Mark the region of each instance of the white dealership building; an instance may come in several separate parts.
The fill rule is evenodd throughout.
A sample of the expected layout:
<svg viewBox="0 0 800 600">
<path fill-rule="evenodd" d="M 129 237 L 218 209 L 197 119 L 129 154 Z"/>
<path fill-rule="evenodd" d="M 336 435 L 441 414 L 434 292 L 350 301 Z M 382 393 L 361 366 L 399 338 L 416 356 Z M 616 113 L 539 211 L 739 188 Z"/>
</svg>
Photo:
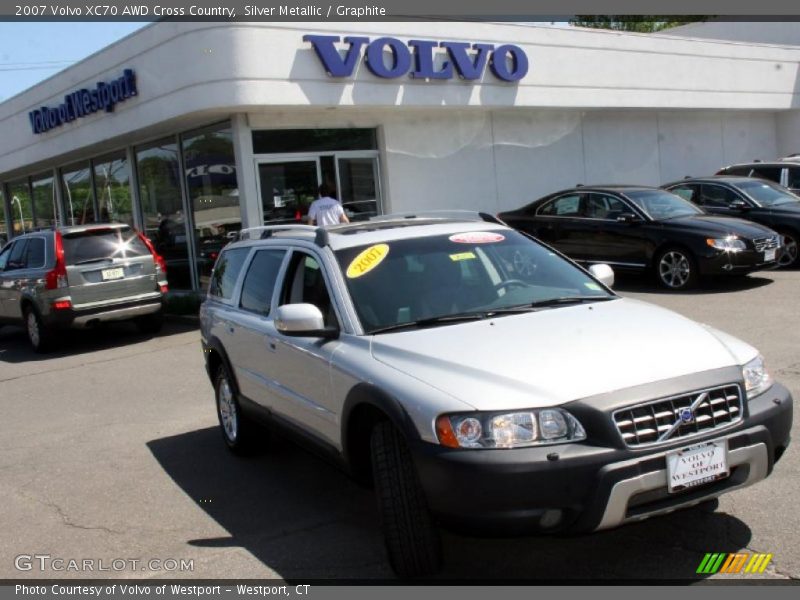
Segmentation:
<svg viewBox="0 0 800 600">
<path fill-rule="evenodd" d="M 700 33 L 650 35 L 517 24 L 438 22 L 314 23 L 161 22 L 152 24 L 0 104 L 0 181 L 2 185 L 0 236 L 8 237 L 36 227 L 107 220 L 126 221 L 146 231 L 168 260 L 171 289 L 201 290 L 218 247 L 239 227 L 301 219 L 321 182 L 331 183 L 353 218 L 380 213 L 452 208 L 499 212 L 576 183 L 634 183 L 656 185 L 688 175 L 706 175 L 736 161 L 773 158 L 800 151 L 800 47 L 786 42 L 715 40 Z"/>
</svg>

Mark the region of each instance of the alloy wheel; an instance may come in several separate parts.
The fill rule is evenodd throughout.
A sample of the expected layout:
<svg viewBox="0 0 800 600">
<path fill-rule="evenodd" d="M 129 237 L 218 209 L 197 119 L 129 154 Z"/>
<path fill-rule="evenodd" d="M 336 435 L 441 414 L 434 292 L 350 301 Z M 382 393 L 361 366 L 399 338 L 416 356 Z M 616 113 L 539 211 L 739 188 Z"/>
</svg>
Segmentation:
<svg viewBox="0 0 800 600">
<path fill-rule="evenodd" d="M 784 234 L 784 249 L 778 261 L 778 265 L 781 267 L 786 267 L 795 264 L 798 258 L 798 242 L 794 237 Z"/>
<path fill-rule="evenodd" d="M 218 387 L 218 397 L 217 399 L 220 418 L 225 435 L 229 441 L 234 442 L 237 440 L 238 432 L 238 414 L 231 387 L 227 379 L 223 377 Z"/>
<path fill-rule="evenodd" d="M 26 324 L 28 336 L 31 343 L 35 348 L 39 346 L 41 340 L 38 320 L 35 313 L 30 309 L 27 315 Z"/>
<path fill-rule="evenodd" d="M 681 252 L 673 250 L 666 253 L 662 256 L 658 266 L 660 279 L 666 286 L 675 289 L 679 289 L 687 285 L 691 277 L 691 264 L 687 256 Z"/>
</svg>

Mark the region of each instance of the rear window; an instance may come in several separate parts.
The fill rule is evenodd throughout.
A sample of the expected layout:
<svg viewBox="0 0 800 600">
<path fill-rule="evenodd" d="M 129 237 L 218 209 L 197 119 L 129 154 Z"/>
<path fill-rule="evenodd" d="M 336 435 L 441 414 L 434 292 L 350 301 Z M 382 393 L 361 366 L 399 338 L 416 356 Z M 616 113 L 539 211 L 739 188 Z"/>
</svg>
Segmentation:
<svg viewBox="0 0 800 600">
<path fill-rule="evenodd" d="M 147 247 L 133 230 L 129 228 L 121 229 L 96 229 L 73 233 L 69 233 L 62 235 L 66 264 L 71 265 L 78 265 L 86 263 L 117 258 L 129 258 L 149 255 L 150 253 Z"/>
</svg>

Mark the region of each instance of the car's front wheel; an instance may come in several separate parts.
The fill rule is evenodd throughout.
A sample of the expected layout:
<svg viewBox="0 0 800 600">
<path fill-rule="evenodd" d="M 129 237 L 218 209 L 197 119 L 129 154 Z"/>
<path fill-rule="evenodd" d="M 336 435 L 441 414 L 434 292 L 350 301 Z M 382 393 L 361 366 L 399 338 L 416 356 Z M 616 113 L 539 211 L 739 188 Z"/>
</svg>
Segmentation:
<svg viewBox="0 0 800 600">
<path fill-rule="evenodd" d="M 657 257 L 655 263 L 655 273 L 660 285 L 671 290 L 683 290 L 693 287 L 696 283 L 698 276 L 696 262 L 691 254 L 686 249 L 673 247 L 663 250 Z"/>
<path fill-rule="evenodd" d="M 779 267 L 794 267 L 800 265 L 800 250 L 798 247 L 798 235 L 792 232 L 784 232 L 780 232 L 783 237 L 783 247 L 778 260 Z"/>
<path fill-rule="evenodd" d="M 253 449 L 253 424 L 243 415 L 234 383 L 226 367 L 222 365 L 218 368 L 215 384 L 216 405 L 218 418 L 224 440 L 227 446 L 233 453 L 242 455 L 247 454 Z"/>
<path fill-rule="evenodd" d="M 403 436 L 389 421 L 376 424 L 371 437 L 371 447 L 373 474 L 381 521 L 390 564 L 397 575 L 402 578 L 413 578 L 435 575 L 441 568 L 442 556 L 440 535 L 429 509 L 407 444 Z"/>
</svg>

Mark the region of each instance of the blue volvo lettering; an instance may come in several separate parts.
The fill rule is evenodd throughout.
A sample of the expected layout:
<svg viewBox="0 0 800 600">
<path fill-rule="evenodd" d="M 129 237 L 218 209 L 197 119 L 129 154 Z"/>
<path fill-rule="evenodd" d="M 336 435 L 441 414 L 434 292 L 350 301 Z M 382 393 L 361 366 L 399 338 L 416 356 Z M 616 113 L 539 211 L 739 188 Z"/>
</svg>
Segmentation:
<svg viewBox="0 0 800 600">
<path fill-rule="evenodd" d="M 414 78 L 437 80 L 452 79 L 456 73 L 461 79 L 472 81 L 481 79 L 488 63 L 492 75 L 503 81 L 514 82 L 521 80 L 529 71 L 529 61 L 524 51 L 516 45 L 507 44 L 496 47 L 491 44 L 474 44 L 452 41 L 411 40 L 406 43 L 392 37 L 382 37 L 372 41 L 365 37 L 345 37 L 343 41 L 349 45 L 343 57 L 336 45 L 340 40 L 340 36 L 304 35 L 303 40 L 310 43 L 330 77 L 351 77 L 364 48 L 366 66 L 375 76 L 383 78 L 397 78 L 408 74 Z M 437 48 L 445 49 L 443 60 L 436 64 Z"/>
</svg>

